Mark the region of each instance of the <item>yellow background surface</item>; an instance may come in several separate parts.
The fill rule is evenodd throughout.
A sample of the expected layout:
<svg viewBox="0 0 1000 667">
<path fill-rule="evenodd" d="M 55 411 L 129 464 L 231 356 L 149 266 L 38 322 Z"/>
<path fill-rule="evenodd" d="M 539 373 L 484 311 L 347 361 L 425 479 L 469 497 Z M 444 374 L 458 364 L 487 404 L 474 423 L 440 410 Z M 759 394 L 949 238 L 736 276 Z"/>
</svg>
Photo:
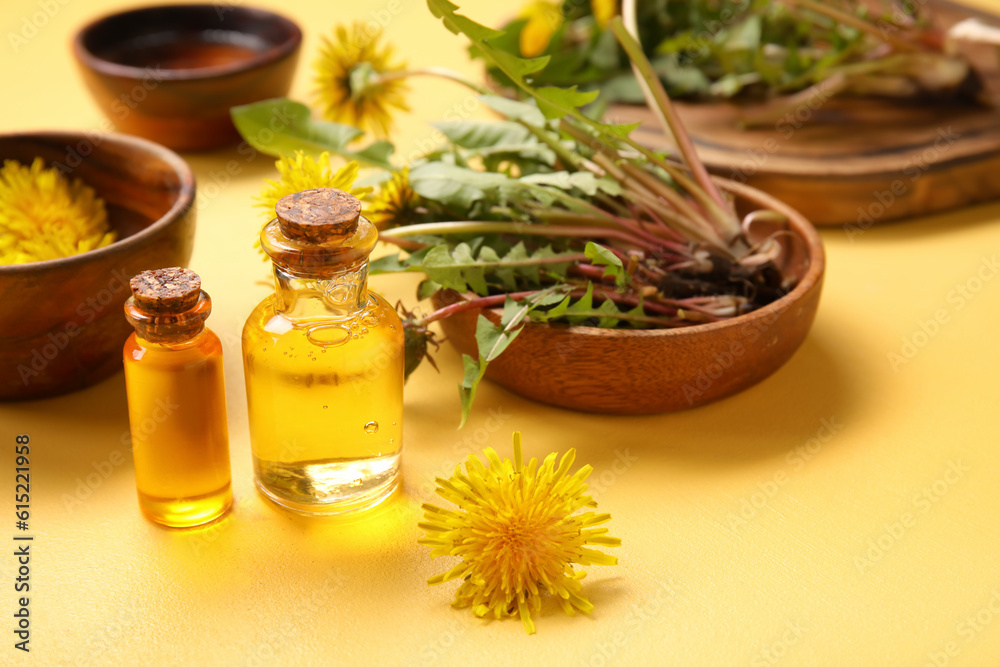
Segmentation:
<svg viewBox="0 0 1000 667">
<path fill-rule="evenodd" d="M 405 388 L 404 490 L 372 513 L 349 521 L 293 517 L 262 500 L 253 487 L 238 333 L 246 316 L 267 291 L 268 273 L 252 246 L 262 220 L 250 200 L 275 173 L 272 159 L 262 156 L 248 163 L 233 150 L 186 156 L 196 172 L 202 196 L 229 159 L 240 159 L 243 173 L 199 199 L 197 245 L 190 265 L 215 299 L 210 325 L 224 340 L 235 506 L 229 518 L 207 530 L 165 531 L 142 519 L 136 505 L 122 374 L 87 390 L 50 400 L 0 405 L 0 543 L 0 657 L 0 664 L 75 665 L 331 664 L 754 665 L 1000 665 L 1000 480 L 997 419 L 1000 310 L 1000 203 L 871 229 L 851 239 L 840 227 L 822 231 L 829 258 L 825 291 L 813 331 L 789 364 L 756 387 L 714 405 L 677 414 L 638 418 L 585 415 L 538 405 L 484 382 L 469 426 L 457 432 L 459 359 L 446 345 L 437 357 L 442 374 L 423 366 Z M 530 456 L 577 447 L 579 462 L 594 465 L 593 493 L 623 544 L 617 568 L 590 568 L 584 589 L 596 606 L 593 616 L 569 618 L 551 604 L 536 620 L 539 634 L 527 637 L 518 621 L 486 622 L 448 606 L 457 583 L 428 588 L 425 579 L 451 566 L 416 544 L 421 502 L 434 500 L 433 481 L 482 444 L 508 455 L 514 429 L 522 431 Z M 46 2 L 5 0 L 0 11 L 0 129 L 97 129 L 103 117 L 83 87 L 68 49 L 72 32 L 86 21 L 125 2 L 65 0 L 16 54 L 9 41 Z M 478 77 L 480 67 L 466 62 L 465 41 L 448 33 L 418 0 L 336 2 L 260 1 L 296 19 L 306 31 L 293 97 L 308 100 L 319 33 L 346 19 L 376 20 L 389 15 L 386 34 L 411 65 L 450 65 Z M 32 439 L 31 654 L 13 649 L 13 434 L 28 433 Z M 413 112 L 400 120 L 397 157 L 413 157 L 436 143 L 430 120 L 487 114 L 463 88 L 419 78 L 410 97 Z M 373 277 L 372 288 L 413 305 L 416 278 Z M 509 3 L 465 2 L 472 17 L 494 26 L 513 10 Z M 905 340 L 919 345 L 911 359 L 893 369 L 888 353 L 900 354 Z M 948 321 L 926 337 L 920 328 L 941 308 Z M 959 302 L 958 286 L 979 289 Z"/>
</svg>

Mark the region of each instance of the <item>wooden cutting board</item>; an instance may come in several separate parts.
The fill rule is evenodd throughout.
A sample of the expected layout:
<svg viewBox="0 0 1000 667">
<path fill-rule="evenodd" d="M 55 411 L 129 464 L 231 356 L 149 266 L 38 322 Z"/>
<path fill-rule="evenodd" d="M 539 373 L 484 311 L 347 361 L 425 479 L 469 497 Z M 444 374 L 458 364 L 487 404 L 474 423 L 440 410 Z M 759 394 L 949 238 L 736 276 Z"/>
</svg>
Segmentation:
<svg viewBox="0 0 1000 667">
<path fill-rule="evenodd" d="M 790 204 L 817 225 L 841 225 L 849 235 L 863 232 L 873 224 L 943 211 L 1000 197 L 1000 110 L 946 103 L 897 102 L 882 100 L 815 96 L 781 119 L 760 128 L 742 129 L 737 121 L 739 109 L 730 103 L 678 104 L 679 111 L 706 165 L 714 173 L 752 185 Z M 645 106 L 616 105 L 609 110 L 608 118 L 617 122 L 643 122 L 632 136 L 647 146 L 663 149 L 672 148 L 654 117 Z M 928 1 L 934 23 L 944 29 L 968 17 L 975 16 L 1000 27 L 1000 17 L 941 0 Z M 976 47 L 965 54 L 990 76 L 989 84 L 999 88 L 998 51 L 990 47 Z"/>
</svg>

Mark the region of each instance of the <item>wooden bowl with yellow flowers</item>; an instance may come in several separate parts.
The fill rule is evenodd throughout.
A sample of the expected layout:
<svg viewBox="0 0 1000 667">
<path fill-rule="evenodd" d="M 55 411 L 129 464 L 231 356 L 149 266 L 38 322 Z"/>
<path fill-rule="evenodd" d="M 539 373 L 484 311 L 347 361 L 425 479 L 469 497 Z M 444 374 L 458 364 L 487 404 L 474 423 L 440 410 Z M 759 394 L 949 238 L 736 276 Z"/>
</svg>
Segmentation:
<svg viewBox="0 0 1000 667">
<path fill-rule="evenodd" d="M 192 251 L 195 226 L 195 180 L 187 163 L 172 151 L 152 142 L 124 135 L 63 132 L 33 133 L 0 134 L 0 378 L 0 400 L 28 399 L 70 392 L 95 383 L 122 368 L 122 346 L 132 329 L 123 315 L 123 305 L 129 294 L 129 278 L 145 269 L 186 265 Z"/>
</svg>

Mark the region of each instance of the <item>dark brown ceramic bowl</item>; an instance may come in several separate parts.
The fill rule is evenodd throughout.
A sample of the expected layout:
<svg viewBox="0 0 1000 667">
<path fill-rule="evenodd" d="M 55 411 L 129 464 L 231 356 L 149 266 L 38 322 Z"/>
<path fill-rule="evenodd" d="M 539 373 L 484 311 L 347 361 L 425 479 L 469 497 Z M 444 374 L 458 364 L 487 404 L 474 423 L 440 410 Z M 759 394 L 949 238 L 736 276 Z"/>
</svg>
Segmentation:
<svg viewBox="0 0 1000 667">
<path fill-rule="evenodd" d="M 213 4 L 160 6 L 135 9 L 98 19 L 78 32 L 72 47 L 85 81 L 96 100 L 117 130 L 146 137 L 176 150 L 204 150 L 234 143 L 240 139 L 228 113 L 231 107 L 286 95 L 290 87 L 301 46 L 302 33 L 293 21 L 267 11 L 219 3 Z"/>
<path fill-rule="evenodd" d="M 594 327 L 529 324 L 503 353 L 489 365 L 485 377 L 514 392 L 540 402 L 581 411 L 618 414 L 652 414 L 693 408 L 733 394 L 762 381 L 786 362 L 806 338 L 818 307 L 825 266 L 823 244 L 814 227 L 799 213 L 766 194 L 746 186 L 720 180 L 719 184 L 736 194 L 739 209 L 769 208 L 785 213 L 796 238 L 780 269 L 799 278 L 795 287 L 780 299 L 755 311 L 729 320 L 675 329 L 643 330 L 602 329 Z M 441 321 L 445 335 L 460 352 L 476 356 L 475 326 L 480 310 L 467 310 Z M 440 292 L 433 297 L 436 308 L 448 303 L 449 294 Z M 501 311 L 491 309 L 483 314 L 498 324 Z"/>
<path fill-rule="evenodd" d="M 91 186 L 105 200 L 110 222 L 118 234 L 118 240 L 108 246 L 66 258 L 16 265 L 0 265 L 0 400 L 28 399 L 70 392 L 99 381 L 122 367 L 122 345 L 132 330 L 124 317 L 123 305 L 130 292 L 127 281 L 141 270 L 173 266 L 185 266 L 192 252 L 195 227 L 195 187 L 193 174 L 185 161 L 166 148 L 136 137 L 62 132 L 0 134 L 0 161 L 11 158 L 28 165 L 37 157 Z"/>
</svg>

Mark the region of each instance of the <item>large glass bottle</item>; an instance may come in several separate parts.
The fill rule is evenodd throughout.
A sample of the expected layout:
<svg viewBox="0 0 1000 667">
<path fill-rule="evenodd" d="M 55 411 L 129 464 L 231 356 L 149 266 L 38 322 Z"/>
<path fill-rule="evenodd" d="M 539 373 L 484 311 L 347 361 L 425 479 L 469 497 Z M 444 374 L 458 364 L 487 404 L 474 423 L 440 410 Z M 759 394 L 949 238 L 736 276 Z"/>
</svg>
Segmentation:
<svg viewBox="0 0 1000 667">
<path fill-rule="evenodd" d="M 232 503 L 228 432 L 221 341 L 204 323 L 211 311 L 211 298 L 201 288 L 200 276 L 189 270 L 175 267 L 142 272 L 131 279 L 132 296 L 125 304 L 126 317 L 136 330 L 125 343 L 123 355 L 135 474 L 140 509 L 150 520 L 170 527 L 188 527 L 206 523 L 226 514 Z"/>
<path fill-rule="evenodd" d="M 279 200 L 275 218 L 261 232 L 261 245 L 272 261 L 276 292 L 263 300 L 250 315 L 243 330 L 243 353 L 251 439 L 256 485 L 267 497 L 283 506 L 307 514 L 329 514 L 370 507 L 388 496 L 397 484 L 402 437 L 403 331 L 399 316 L 384 298 L 367 290 L 368 256 L 378 241 L 375 226 L 362 216 L 359 200 L 337 189 L 311 189 Z"/>
</svg>

